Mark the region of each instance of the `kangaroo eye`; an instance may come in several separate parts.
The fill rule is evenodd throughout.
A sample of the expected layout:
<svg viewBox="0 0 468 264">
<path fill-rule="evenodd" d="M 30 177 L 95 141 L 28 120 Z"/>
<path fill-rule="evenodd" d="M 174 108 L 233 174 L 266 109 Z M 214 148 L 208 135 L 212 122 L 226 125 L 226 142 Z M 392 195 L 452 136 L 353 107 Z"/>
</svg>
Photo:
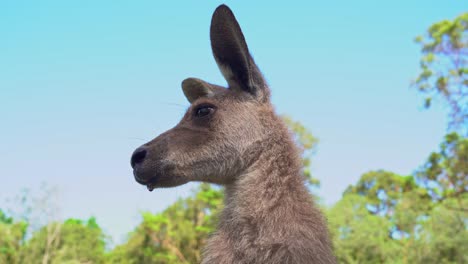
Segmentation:
<svg viewBox="0 0 468 264">
<path fill-rule="evenodd" d="M 204 106 L 200 106 L 195 109 L 195 116 L 198 117 L 204 117 L 209 115 L 213 113 L 214 112 L 214 108 L 212 106 L 206 105 L 202 105 Z"/>
</svg>

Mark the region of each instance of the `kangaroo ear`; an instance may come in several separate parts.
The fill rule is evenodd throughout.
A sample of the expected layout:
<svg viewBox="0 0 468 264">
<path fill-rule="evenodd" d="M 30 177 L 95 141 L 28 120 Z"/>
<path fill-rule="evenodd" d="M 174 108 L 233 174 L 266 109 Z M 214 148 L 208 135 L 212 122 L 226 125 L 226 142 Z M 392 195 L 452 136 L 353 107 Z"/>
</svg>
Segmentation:
<svg viewBox="0 0 468 264">
<path fill-rule="evenodd" d="M 189 102 L 192 103 L 199 98 L 204 97 L 209 97 L 213 96 L 216 92 L 219 92 L 225 89 L 215 85 L 211 84 L 199 79 L 195 78 L 187 78 L 181 83 L 184 94 Z"/>
<path fill-rule="evenodd" d="M 232 11 L 225 5 L 221 5 L 215 11 L 211 21 L 210 36 L 213 53 L 216 61 L 223 75 L 227 81 L 230 89 L 242 90 L 251 94 L 258 100 L 265 102 L 269 100 L 269 89 L 261 73 L 250 54 L 244 36 L 238 23 Z"/>
</svg>

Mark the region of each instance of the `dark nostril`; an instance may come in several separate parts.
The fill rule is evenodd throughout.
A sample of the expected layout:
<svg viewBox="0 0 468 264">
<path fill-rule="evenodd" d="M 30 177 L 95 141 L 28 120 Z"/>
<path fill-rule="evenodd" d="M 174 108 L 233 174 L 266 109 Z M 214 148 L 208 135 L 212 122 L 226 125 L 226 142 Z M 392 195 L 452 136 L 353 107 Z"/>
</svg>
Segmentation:
<svg viewBox="0 0 468 264">
<path fill-rule="evenodd" d="M 145 159 L 147 152 L 145 148 L 139 147 L 141 148 L 136 149 L 132 155 L 131 160 L 131 165 L 133 169 L 137 163 L 138 164 L 142 162 Z"/>
</svg>

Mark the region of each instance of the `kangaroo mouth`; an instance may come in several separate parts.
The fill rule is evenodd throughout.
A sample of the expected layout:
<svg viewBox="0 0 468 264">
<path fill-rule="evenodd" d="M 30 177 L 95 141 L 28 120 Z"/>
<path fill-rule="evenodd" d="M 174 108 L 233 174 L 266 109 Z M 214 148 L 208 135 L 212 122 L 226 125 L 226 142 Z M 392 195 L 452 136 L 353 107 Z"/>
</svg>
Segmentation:
<svg viewBox="0 0 468 264">
<path fill-rule="evenodd" d="M 147 184 L 146 186 L 148 190 L 148 191 L 152 192 L 155 188 L 152 184 L 151 186 L 151 183 Z"/>
<path fill-rule="evenodd" d="M 147 168 L 141 166 L 139 167 L 135 167 L 133 171 L 134 178 L 136 182 L 142 185 L 145 185 L 150 192 L 157 188 L 165 188 L 178 186 L 189 182 L 187 177 L 180 176 L 174 173 L 174 167 L 167 165 L 156 168 L 153 167 Z"/>
<path fill-rule="evenodd" d="M 152 192 L 156 187 L 157 179 L 156 177 L 150 179 L 145 181 L 138 180 L 136 177 L 136 181 L 142 185 L 145 185 L 147 187 L 148 191 Z"/>
<path fill-rule="evenodd" d="M 159 177 L 156 176 L 150 177 L 146 179 L 139 176 L 136 170 L 133 171 L 133 172 L 135 180 L 140 184 L 143 185 L 145 185 L 150 192 L 151 192 L 156 188 L 156 184 Z"/>
</svg>

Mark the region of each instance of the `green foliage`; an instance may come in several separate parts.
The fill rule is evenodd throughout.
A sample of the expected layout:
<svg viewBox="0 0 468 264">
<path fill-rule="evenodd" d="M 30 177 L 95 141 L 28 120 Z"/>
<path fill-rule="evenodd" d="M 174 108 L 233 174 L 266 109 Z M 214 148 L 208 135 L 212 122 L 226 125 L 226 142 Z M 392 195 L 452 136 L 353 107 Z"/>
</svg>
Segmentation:
<svg viewBox="0 0 468 264">
<path fill-rule="evenodd" d="M 85 263 L 105 263 L 105 237 L 103 232 L 96 222 L 95 218 L 91 218 L 86 221 L 75 219 L 69 219 L 61 223 L 51 223 L 37 231 L 33 235 L 23 246 L 22 253 L 21 263 Z"/>
<path fill-rule="evenodd" d="M 373 171 L 363 174 L 358 183 L 354 186 L 350 186 L 345 192 L 345 194 L 350 193 L 355 193 L 367 197 L 369 210 L 374 214 L 385 215 L 389 215 L 393 214 L 394 208 L 397 203 L 402 197 L 404 193 L 413 191 L 416 187 L 415 183 L 412 176 L 408 176 L 404 177 L 391 172 L 383 171 Z"/>
<path fill-rule="evenodd" d="M 426 189 L 428 189 L 433 199 L 442 200 L 447 198 L 460 196 L 468 191 L 468 139 L 461 136 L 455 133 L 451 133 L 446 136 L 444 141 L 440 147 L 440 151 L 431 153 L 427 161 L 417 172 L 417 178 Z"/>
<path fill-rule="evenodd" d="M 127 243 L 116 248 L 111 256 L 110 261 L 114 263 L 197 263 L 201 262 L 201 249 L 209 233 L 214 231 L 217 215 L 222 205 L 223 196 L 221 191 L 212 187 L 207 184 L 201 184 L 196 191 L 191 197 L 185 199 L 181 199 L 161 213 L 153 214 L 145 211 L 142 215 L 143 221 L 130 236 Z"/>
<path fill-rule="evenodd" d="M 12 218 L 7 216 L 1 209 L 0 212 L 0 263 L 11 263 L 13 264 L 20 263 L 20 253 L 21 247 L 25 237 L 27 227 L 27 223 L 23 222 L 14 222 Z"/>
<path fill-rule="evenodd" d="M 363 196 L 352 193 L 348 193 L 328 212 L 329 225 L 332 237 L 334 242 L 335 252 L 339 263 L 396 263 L 400 257 L 398 243 L 391 238 L 389 231 L 392 225 L 390 221 L 383 217 L 370 213 L 367 208 L 368 200 Z"/>
<path fill-rule="evenodd" d="M 466 263 L 468 259 L 468 215 L 467 211 L 458 211 L 459 207 L 468 205 L 468 200 L 466 195 L 460 200 L 450 199 L 440 202 L 428 199 L 426 195 L 421 195 L 422 191 L 417 189 L 396 194 L 396 196 L 400 196 L 391 207 L 381 205 L 387 203 L 386 199 L 376 198 L 375 193 L 379 193 L 384 189 L 391 189 L 389 185 L 383 185 L 377 190 L 374 185 L 363 192 L 348 191 L 338 203 L 329 210 L 328 217 L 335 248 L 335 252 L 340 263 Z M 374 210 L 376 207 L 385 209 L 381 211 Z M 361 189 L 357 185 L 352 190 Z M 362 178 L 369 178 L 368 174 Z"/>
<path fill-rule="evenodd" d="M 421 46 L 422 57 L 420 61 L 421 70 L 414 83 L 415 87 L 425 94 L 425 106 L 430 107 L 434 97 L 441 98 L 448 105 L 450 112 L 450 127 L 463 130 L 466 135 L 466 128 L 468 120 L 468 68 L 467 64 L 468 56 L 468 13 L 463 13 L 452 21 L 446 20 L 436 23 L 429 28 L 425 35 L 419 36 L 414 40 Z"/>
<path fill-rule="evenodd" d="M 330 225 L 337 256 L 341 263 L 468 263 L 468 254 L 468 184 L 467 161 L 468 140 L 453 133 L 446 136 L 445 140 L 442 144 L 439 152 L 431 153 L 427 162 L 413 176 L 401 176 L 394 173 L 383 171 L 373 171 L 363 174 L 357 184 L 351 186 L 346 190 L 342 199 L 329 212 Z"/>
<path fill-rule="evenodd" d="M 459 205 L 457 200 L 450 199 L 435 205 L 433 209 L 429 211 L 426 217 L 420 219 L 417 232 L 414 232 L 413 236 L 402 241 L 407 251 L 408 257 L 408 263 L 468 263 L 468 212 L 462 213 L 453 210 L 453 208 Z M 466 195 L 463 200 L 464 205 L 468 205 L 468 200 Z"/>
</svg>

